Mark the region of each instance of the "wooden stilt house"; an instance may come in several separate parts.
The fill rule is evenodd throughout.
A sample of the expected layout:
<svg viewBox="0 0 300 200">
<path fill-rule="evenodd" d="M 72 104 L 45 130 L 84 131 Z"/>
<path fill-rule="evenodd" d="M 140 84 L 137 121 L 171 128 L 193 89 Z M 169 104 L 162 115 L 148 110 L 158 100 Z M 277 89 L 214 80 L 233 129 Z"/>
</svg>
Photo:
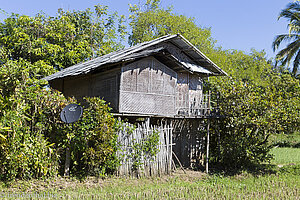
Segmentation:
<svg viewBox="0 0 300 200">
<path fill-rule="evenodd" d="M 173 130 L 169 136 L 168 147 L 166 155 L 167 163 L 171 164 L 172 158 L 172 154 L 186 167 L 191 166 L 194 158 L 199 156 L 199 149 L 203 148 L 203 136 L 198 134 L 202 119 L 206 117 L 209 110 L 208 101 L 209 97 L 203 90 L 203 83 L 210 76 L 221 76 L 227 74 L 200 51 L 182 36 L 178 34 L 176 35 L 168 35 L 121 50 L 69 67 L 45 78 L 49 83 L 51 87 L 60 91 L 67 96 L 74 96 L 79 99 L 85 96 L 97 96 L 102 97 L 109 103 L 113 110 L 115 116 L 129 119 L 133 121 L 139 118 L 145 119 L 147 126 L 156 125 L 162 126 L 163 122 L 167 123 L 169 128 Z M 160 140 L 166 140 L 166 134 Z M 167 166 L 165 171 L 169 171 L 170 166 Z"/>
</svg>

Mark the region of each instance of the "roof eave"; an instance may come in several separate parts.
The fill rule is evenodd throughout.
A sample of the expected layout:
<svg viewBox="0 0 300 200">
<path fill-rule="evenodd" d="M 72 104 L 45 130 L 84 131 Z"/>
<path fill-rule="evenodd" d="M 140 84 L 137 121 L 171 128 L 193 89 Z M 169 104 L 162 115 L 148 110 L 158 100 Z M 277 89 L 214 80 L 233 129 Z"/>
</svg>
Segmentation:
<svg viewBox="0 0 300 200">
<path fill-rule="evenodd" d="M 221 73 L 219 74 L 214 73 L 215 75 L 222 76 L 229 76 L 228 74 L 219 67 L 206 56 L 197 48 L 185 38 L 182 35 L 178 34 L 177 33 L 177 37 L 181 38 L 182 40 L 190 46 L 192 47 L 192 50 L 199 54 L 202 57 L 218 71 Z"/>
</svg>

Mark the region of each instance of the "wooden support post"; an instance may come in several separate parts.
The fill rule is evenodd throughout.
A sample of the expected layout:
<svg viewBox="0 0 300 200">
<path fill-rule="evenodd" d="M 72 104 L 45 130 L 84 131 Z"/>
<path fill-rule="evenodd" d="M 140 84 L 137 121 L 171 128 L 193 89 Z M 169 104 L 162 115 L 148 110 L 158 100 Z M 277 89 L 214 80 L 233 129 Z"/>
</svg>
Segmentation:
<svg viewBox="0 0 300 200">
<path fill-rule="evenodd" d="M 210 134 L 209 132 L 210 124 L 210 92 L 209 90 L 208 103 L 208 117 L 207 132 L 207 145 L 206 160 L 206 173 L 209 173 L 209 142 L 210 136 L 209 138 Z"/>
<path fill-rule="evenodd" d="M 70 169 L 71 157 L 70 159 L 71 155 L 70 156 L 71 152 L 71 139 L 69 139 L 66 149 L 66 156 L 65 165 L 64 172 L 64 176 L 67 177 L 70 175 Z M 72 131 L 74 131 L 74 123 L 72 123 Z"/>
<path fill-rule="evenodd" d="M 210 119 L 208 119 L 207 132 L 207 145 L 206 160 L 206 173 L 210 172 L 209 171 L 209 141 L 210 137 L 209 139 L 209 133 Z"/>
<path fill-rule="evenodd" d="M 66 149 L 66 157 L 65 164 L 64 175 L 65 177 L 69 176 L 70 166 L 70 149 L 68 146 Z"/>
</svg>

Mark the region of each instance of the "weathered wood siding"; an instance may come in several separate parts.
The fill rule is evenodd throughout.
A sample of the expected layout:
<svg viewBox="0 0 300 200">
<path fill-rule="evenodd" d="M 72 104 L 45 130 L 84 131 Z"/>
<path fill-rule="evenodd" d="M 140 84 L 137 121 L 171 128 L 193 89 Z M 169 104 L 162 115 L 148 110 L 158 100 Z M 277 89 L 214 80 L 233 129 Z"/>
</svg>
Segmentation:
<svg viewBox="0 0 300 200">
<path fill-rule="evenodd" d="M 64 80 L 57 80 L 50 83 L 52 87 L 64 93 L 64 95 L 69 97 L 73 96 L 82 102 L 83 97 L 101 97 L 112 107 L 114 112 L 118 112 L 119 101 L 118 103 L 119 98 L 120 76 L 120 68 L 115 69 L 104 72 L 69 78 L 65 78 Z"/>
<path fill-rule="evenodd" d="M 120 113 L 130 113 L 149 114 L 169 116 L 175 116 L 175 98 L 177 77 L 177 73 L 172 70 L 152 57 L 148 57 L 139 61 L 126 65 L 122 67 L 121 79 L 120 92 Z"/>
<path fill-rule="evenodd" d="M 197 75 L 189 74 L 189 103 L 190 115 L 198 115 L 198 113 L 197 113 L 203 106 L 203 80 Z"/>
<path fill-rule="evenodd" d="M 69 97 L 73 96 L 78 99 L 82 99 L 85 96 L 90 96 L 90 87 L 91 83 L 90 78 L 89 76 L 82 76 L 80 77 L 76 77 L 68 78 L 64 79 L 62 83 L 63 90 L 64 95 Z"/>
<path fill-rule="evenodd" d="M 94 96 L 101 97 L 107 102 L 109 103 L 110 107 L 112 107 L 114 112 L 118 112 L 119 101 L 118 103 L 119 98 L 119 94 L 120 76 L 120 70 L 119 68 L 117 69 L 111 70 L 104 73 L 100 73 L 94 74 L 91 78 L 91 92 L 90 96 Z"/>
<path fill-rule="evenodd" d="M 201 108 L 203 100 L 203 81 L 199 75 L 193 74 L 186 72 L 182 73 L 178 73 L 177 79 L 176 94 L 176 114 L 186 116 L 190 116 L 196 113 L 190 113 L 197 109 Z M 166 42 L 154 46 L 153 48 L 163 47 L 169 51 L 177 60 L 190 63 L 194 63 L 193 62 L 190 57 L 189 57 L 180 49 L 173 44 L 169 43 L 170 42 Z"/>
<path fill-rule="evenodd" d="M 203 99 L 203 82 L 201 78 L 197 75 L 195 75 L 187 73 L 180 73 L 179 72 L 177 81 L 176 98 L 176 112 L 178 115 L 182 115 L 186 116 L 191 115 L 192 110 L 201 108 Z"/>
<path fill-rule="evenodd" d="M 188 115 L 189 101 L 189 91 L 188 80 L 189 74 L 187 73 L 180 73 L 179 72 L 177 81 L 176 100 L 176 114 L 187 115 Z"/>
</svg>

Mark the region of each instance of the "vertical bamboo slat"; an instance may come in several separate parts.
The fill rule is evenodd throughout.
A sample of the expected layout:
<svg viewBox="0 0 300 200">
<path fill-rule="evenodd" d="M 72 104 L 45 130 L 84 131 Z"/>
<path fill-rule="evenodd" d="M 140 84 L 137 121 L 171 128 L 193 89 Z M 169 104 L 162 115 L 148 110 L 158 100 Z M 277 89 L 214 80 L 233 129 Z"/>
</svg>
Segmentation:
<svg viewBox="0 0 300 200">
<path fill-rule="evenodd" d="M 122 129 L 118 133 L 118 142 L 121 146 L 121 150 L 117 153 L 121 159 L 121 165 L 118 170 L 117 174 L 121 176 L 129 176 L 134 174 L 138 176 L 158 176 L 164 174 L 168 174 L 171 172 L 172 154 L 172 126 L 166 124 L 159 126 L 153 126 L 146 122 L 142 124 L 138 124 L 135 130 L 132 131 L 132 133 L 128 133 L 128 129 L 133 129 L 133 125 L 126 123 Z M 146 156 L 141 158 L 142 165 L 140 169 L 136 172 L 132 172 L 133 162 L 134 160 L 130 156 L 133 151 L 132 146 L 137 143 L 141 142 L 151 135 L 154 131 L 158 131 L 159 135 L 159 146 L 158 144 L 159 151 L 153 160 L 152 160 Z"/>
</svg>

